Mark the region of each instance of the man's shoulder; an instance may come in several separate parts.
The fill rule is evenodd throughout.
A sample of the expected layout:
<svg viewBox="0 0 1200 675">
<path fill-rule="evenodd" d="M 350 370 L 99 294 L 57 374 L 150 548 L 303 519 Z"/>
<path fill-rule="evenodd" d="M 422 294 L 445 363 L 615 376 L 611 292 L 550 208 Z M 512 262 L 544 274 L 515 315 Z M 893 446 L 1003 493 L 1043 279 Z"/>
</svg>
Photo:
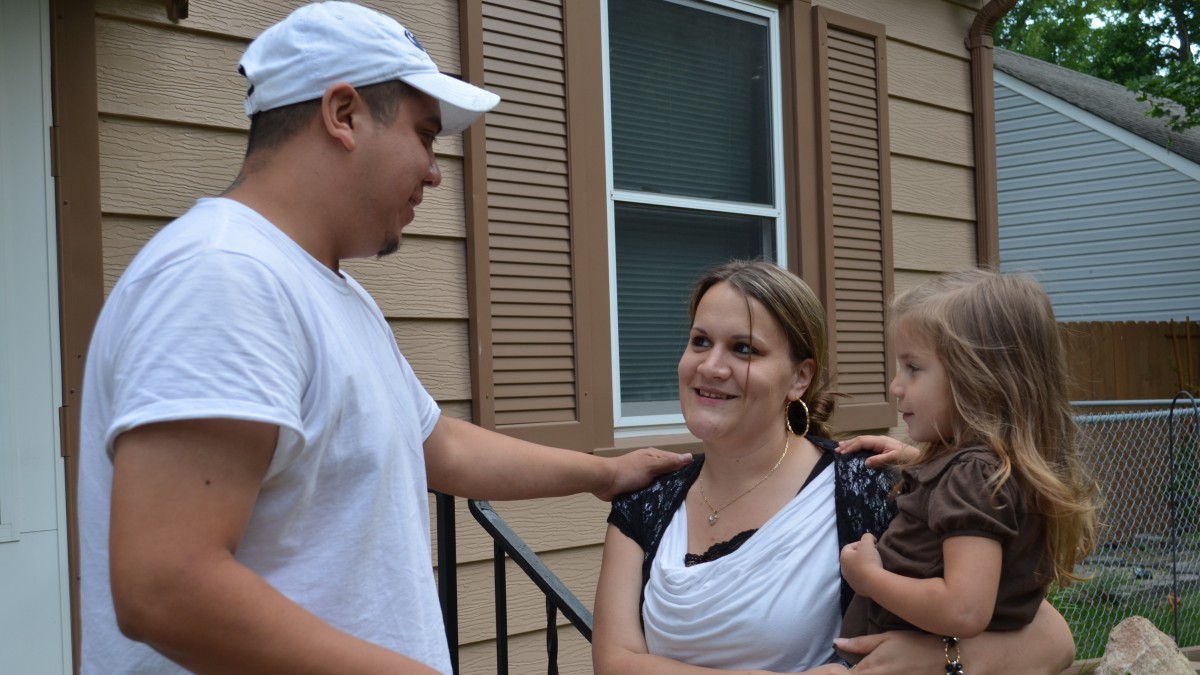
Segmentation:
<svg viewBox="0 0 1200 675">
<path fill-rule="evenodd" d="M 173 283 L 184 283 L 206 269 L 213 268 L 213 274 L 246 281 L 245 277 L 278 276 L 296 265 L 284 263 L 290 256 L 285 235 L 256 213 L 232 200 L 220 198 L 206 198 L 199 201 L 189 210 L 156 233 L 138 253 L 123 273 L 113 294 L 120 294 L 128 286 L 149 280 L 165 277 L 171 278 Z"/>
</svg>

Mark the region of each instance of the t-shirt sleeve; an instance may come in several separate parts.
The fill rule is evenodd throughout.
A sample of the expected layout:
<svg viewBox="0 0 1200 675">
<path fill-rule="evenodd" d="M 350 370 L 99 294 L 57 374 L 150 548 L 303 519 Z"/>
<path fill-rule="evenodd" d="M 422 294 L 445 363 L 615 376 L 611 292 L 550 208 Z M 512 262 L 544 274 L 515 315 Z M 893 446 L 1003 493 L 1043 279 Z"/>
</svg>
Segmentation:
<svg viewBox="0 0 1200 675">
<path fill-rule="evenodd" d="M 930 498 L 929 511 L 929 526 L 934 533 L 943 539 L 956 536 L 977 536 L 1006 541 L 1016 536 L 1022 503 L 1015 479 L 1011 476 L 995 495 L 987 482 L 996 470 L 996 466 L 978 458 L 967 458 L 946 468 Z"/>
<path fill-rule="evenodd" d="M 301 433 L 300 402 L 309 374 L 303 364 L 310 347 L 297 332 L 294 305 L 278 279 L 256 260 L 229 252 L 211 251 L 196 255 L 135 282 L 118 301 L 127 314 L 113 351 L 114 419 L 106 434 L 106 446 L 111 457 L 115 437 L 131 428 L 153 422 L 219 417 L 270 423 Z"/>
</svg>

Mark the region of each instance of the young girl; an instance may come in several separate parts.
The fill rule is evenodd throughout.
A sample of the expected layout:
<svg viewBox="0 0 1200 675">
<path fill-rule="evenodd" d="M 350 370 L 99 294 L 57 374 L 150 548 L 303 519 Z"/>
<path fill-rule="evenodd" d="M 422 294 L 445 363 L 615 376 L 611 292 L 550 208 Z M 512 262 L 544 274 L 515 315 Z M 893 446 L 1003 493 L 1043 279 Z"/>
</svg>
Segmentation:
<svg viewBox="0 0 1200 675">
<path fill-rule="evenodd" d="M 896 499 L 898 513 L 877 544 L 870 534 L 842 549 L 842 573 L 856 593 L 843 623 L 842 636 L 915 628 L 946 637 L 947 673 L 962 672 L 955 641 L 987 631 L 1016 629 L 1030 622 L 1051 581 L 1064 586 L 1079 579 L 1072 569 L 1095 545 L 1094 488 L 1078 461 L 1074 423 L 1067 398 L 1064 356 L 1051 304 L 1041 286 L 1030 277 L 977 270 L 936 278 L 899 297 L 893 304 L 893 334 L 899 370 L 889 388 L 920 452 L 903 471 Z M 857 445 L 885 445 L 887 441 L 862 439 Z"/>
</svg>

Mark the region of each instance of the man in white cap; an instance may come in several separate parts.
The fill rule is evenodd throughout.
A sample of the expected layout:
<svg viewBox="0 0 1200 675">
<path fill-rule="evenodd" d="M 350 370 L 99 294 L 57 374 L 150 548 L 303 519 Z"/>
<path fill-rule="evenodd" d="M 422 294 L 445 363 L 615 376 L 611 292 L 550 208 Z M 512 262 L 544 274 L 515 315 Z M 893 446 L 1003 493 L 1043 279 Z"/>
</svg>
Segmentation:
<svg viewBox="0 0 1200 675">
<path fill-rule="evenodd" d="M 339 260 L 394 252 L 424 193 L 442 180 L 431 144 L 439 134 L 459 132 L 500 100 L 495 95 L 440 73 L 413 35 L 389 17 L 353 4 L 330 2 L 301 7 L 250 44 L 239 66 L 249 83 L 245 107 L 253 122 L 241 175 L 222 197 L 202 200 L 148 243 L 113 289 L 95 330 L 85 375 L 80 488 L 84 673 L 447 673 L 451 669 L 431 566 L 427 488 L 470 497 L 514 499 L 589 491 L 604 499 L 647 483 L 653 474 L 681 467 L 688 458 L 650 449 L 608 460 L 518 441 L 442 415 L 408 366 L 375 302 L 339 265 Z"/>
</svg>

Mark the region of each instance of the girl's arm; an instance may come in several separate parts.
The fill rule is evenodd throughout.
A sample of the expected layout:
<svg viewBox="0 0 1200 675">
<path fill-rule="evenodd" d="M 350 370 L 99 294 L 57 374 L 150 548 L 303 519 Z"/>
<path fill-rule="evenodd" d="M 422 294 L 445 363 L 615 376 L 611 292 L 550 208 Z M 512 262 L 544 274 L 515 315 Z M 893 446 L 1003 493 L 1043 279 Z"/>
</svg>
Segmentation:
<svg viewBox="0 0 1200 675">
<path fill-rule="evenodd" d="M 910 463 L 918 456 L 919 452 L 917 448 L 907 445 L 896 439 L 888 436 L 870 435 L 863 435 L 838 443 L 837 452 L 841 454 L 852 454 L 859 451 L 868 450 L 876 453 L 866 459 L 866 466 L 870 468 L 883 468 L 890 465 Z"/>
<path fill-rule="evenodd" d="M 602 564 L 594 607 L 592 650 L 595 675 L 703 675 L 721 672 L 748 675 L 768 675 L 767 671 L 755 670 L 723 671 L 691 665 L 648 653 L 640 619 L 643 551 L 637 543 L 627 537 L 614 526 L 609 525 L 605 540 Z M 843 667 L 830 665 L 804 672 L 809 675 L 830 675 L 847 672 Z"/>
<path fill-rule="evenodd" d="M 1069 626 L 1060 614 L 1048 603 L 1043 601 L 1032 623 L 1017 630 L 989 632 L 961 643 L 962 661 L 966 671 L 974 675 L 1006 675 L 1012 673 L 1035 675 L 1057 675 L 1072 664 L 1075 656 L 1075 646 Z M 886 633 L 836 640 L 838 651 L 865 655 L 853 670 L 855 675 L 902 675 L 941 672 L 944 661 L 943 643 L 939 637 L 910 631 L 895 631 Z"/>
<path fill-rule="evenodd" d="M 919 579 L 899 575 L 883 569 L 874 539 L 868 532 L 860 541 L 844 547 L 841 556 L 843 574 L 856 593 L 863 595 L 922 630 L 937 635 L 950 635 L 962 638 L 977 636 L 985 630 L 993 615 L 1000 578 L 1002 555 L 1000 543 L 993 539 L 975 536 L 955 536 L 943 540 L 944 578 Z"/>
</svg>

